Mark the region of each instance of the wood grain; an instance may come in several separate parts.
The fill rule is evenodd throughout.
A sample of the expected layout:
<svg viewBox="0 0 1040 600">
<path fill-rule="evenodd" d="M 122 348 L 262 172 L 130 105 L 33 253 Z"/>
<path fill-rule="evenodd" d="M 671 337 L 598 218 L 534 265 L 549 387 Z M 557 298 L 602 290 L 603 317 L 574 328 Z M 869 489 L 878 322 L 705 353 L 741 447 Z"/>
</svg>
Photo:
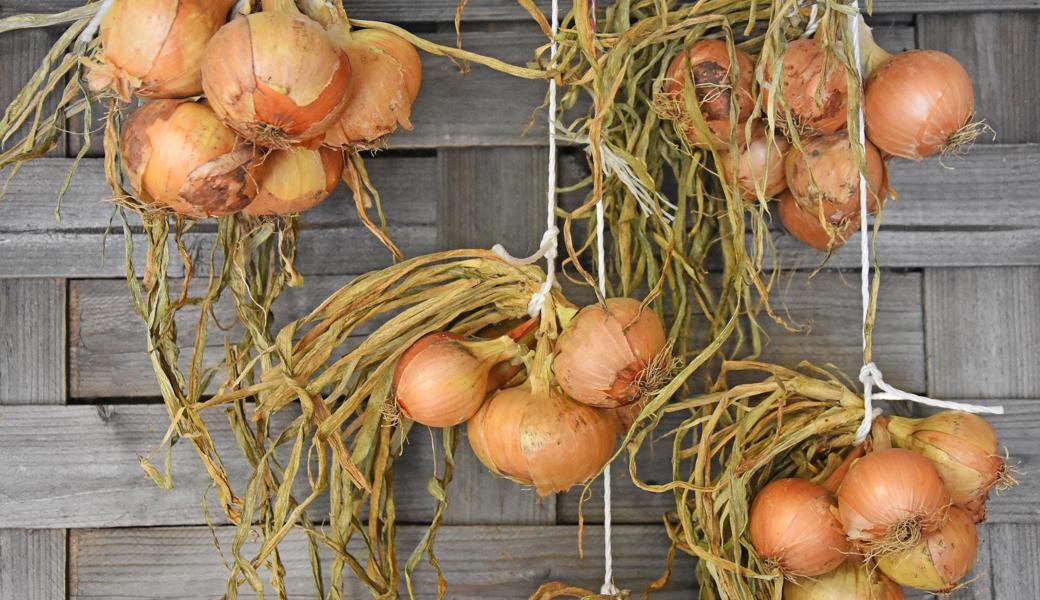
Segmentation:
<svg viewBox="0 0 1040 600">
<path fill-rule="evenodd" d="M 4 67 L 0 80 L 0 107 L 6 108 L 33 75 L 48 52 L 61 33 L 60 29 L 48 29 L 22 30 L 0 35 L 0 54 L 3 58 Z M 50 156 L 64 156 L 66 149 L 64 139 L 59 139 L 58 145 L 51 151 Z M 29 126 L 24 125 L 9 139 L 17 141 L 28 132 Z M 53 98 L 45 102 L 43 115 L 47 116 L 54 110 L 55 102 Z M 3 143 L 3 150 L 10 148 L 10 143 Z M 31 116 L 28 121 L 33 121 Z"/>
<path fill-rule="evenodd" d="M 41 279 L 37 280 L 19 279 L 8 280 L 0 279 L 0 404 L 63 404 L 66 396 L 66 333 L 65 329 L 66 295 L 66 281 L 59 279 Z"/>
<path fill-rule="evenodd" d="M 56 600 L 66 597 L 66 530 L 42 529 L 32 530 L 0 529 L 0 598 L 15 600 Z"/>
<path fill-rule="evenodd" d="M 117 597 L 123 600 L 193 600 L 217 597 L 224 592 L 226 572 L 206 528 L 171 528 L 161 529 L 86 530 L 73 532 L 69 597 L 78 600 L 107 600 Z M 437 537 L 438 558 L 450 586 L 446 595 L 454 600 L 526 599 L 544 582 L 558 580 L 597 589 L 602 579 L 602 534 L 599 527 L 586 527 L 584 561 L 577 557 L 577 527 L 564 526 L 498 527 L 447 527 L 442 527 Z M 615 527 L 615 577 L 618 584 L 638 591 L 662 572 L 667 544 L 662 528 L 641 526 Z M 286 565 L 290 598 L 313 596 L 305 542 L 293 533 L 282 546 L 282 558 Z M 693 568 L 690 559 L 677 560 L 671 585 L 653 597 L 668 600 L 688 599 L 693 593 Z M 436 598 L 436 585 L 429 567 L 423 564 L 415 578 L 416 597 L 423 600 Z M 398 529 L 399 557 L 401 564 L 421 534 L 422 528 L 402 527 Z M 367 597 L 352 579 L 346 597 Z M 217 537 L 225 547 L 230 543 L 230 530 L 219 527 Z M 240 597 L 253 598 L 244 588 Z"/>
<path fill-rule="evenodd" d="M 1040 349 L 1040 309 L 1034 299 L 1040 280 L 1040 269 L 1029 267 L 1002 267 L 987 269 L 930 269 L 926 271 L 924 300 L 927 336 L 929 392 L 937 397 L 952 398 L 978 397 L 1001 398 L 1040 398 L 1040 374 L 1037 370 L 1036 354 Z"/>
</svg>

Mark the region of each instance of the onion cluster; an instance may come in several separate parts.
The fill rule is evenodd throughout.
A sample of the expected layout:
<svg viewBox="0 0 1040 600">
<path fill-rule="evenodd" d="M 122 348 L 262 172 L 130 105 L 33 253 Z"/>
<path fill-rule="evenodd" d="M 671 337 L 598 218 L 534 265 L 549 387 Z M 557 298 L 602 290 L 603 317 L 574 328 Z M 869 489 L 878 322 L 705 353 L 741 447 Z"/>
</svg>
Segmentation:
<svg viewBox="0 0 1040 600">
<path fill-rule="evenodd" d="M 985 513 L 985 504 L 989 490 L 1000 483 L 1011 483 L 992 427 L 977 415 L 948 410 L 922 419 L 893 417 L 884 424 L 893 447 L 878 448 L 861 456 L 865 446 L 856 447 L 822 485 L 800 479 L 780 479 L 767 484 L 757 493 L 750 510 L 748 537 L 762 563 L 786 577 L 782 597 L 788 600 L 811 600 L 828 598 L 903 599 L 901 585 L 941 594 L 953 591 L 970 572 L 978 546 L 976 525 Z"/>
<path fill-rule="evenodd" d="M 235 0 L 115 0 L 101 22 L 99 53 L 87 65 L 87 82 L 94 92 L 112 94 L 129 103 L 134 96 L 148 101 L 125 123 L 120 151 L 129 186 L 141 202 L 190 218 L 220 216 L 242 211 L 251 216 L 289 216 L 308 210 L 326 199 L 338 184 L 344 169 L 344 152 L 377 145 L 399 126 L 411 129 L 410 113 L 420 88 L 422 68 L 417 52 L 407 41 L 393 34 L 376 30 L 352 31 L 341 13 L 319 22 L 302 13 L 293 0 L 263 0 L 261 11 L 229 16 Z"/>
</svg>

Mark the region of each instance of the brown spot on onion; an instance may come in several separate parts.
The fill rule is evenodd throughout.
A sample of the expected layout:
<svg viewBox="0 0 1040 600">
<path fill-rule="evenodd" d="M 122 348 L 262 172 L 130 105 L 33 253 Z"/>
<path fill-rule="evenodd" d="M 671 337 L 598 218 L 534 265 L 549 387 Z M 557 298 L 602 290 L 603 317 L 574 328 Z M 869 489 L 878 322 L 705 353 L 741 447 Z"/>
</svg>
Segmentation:
<svg viewBox="0 0 1040 600">
<path fill-rule="evenodd" d="M 847 122 L 847 81 L 844 69 L 836 56 L 827 57 L 822 42 L 812 38 L 790 41 L 783 56 L 781 79 L 783 97 L 791 112 L 795 126 L 802 135 L 829 134 L 843 128 Z M 777 103 L 777 122 L 785 125 L 786 119 L 781 106 Z M 772 81 L 772 70 L 767 68 L 764 73 L 767 83 Z M 764 91 L 767 104 L 770 91 L 767 87 Z"/>
</svg>

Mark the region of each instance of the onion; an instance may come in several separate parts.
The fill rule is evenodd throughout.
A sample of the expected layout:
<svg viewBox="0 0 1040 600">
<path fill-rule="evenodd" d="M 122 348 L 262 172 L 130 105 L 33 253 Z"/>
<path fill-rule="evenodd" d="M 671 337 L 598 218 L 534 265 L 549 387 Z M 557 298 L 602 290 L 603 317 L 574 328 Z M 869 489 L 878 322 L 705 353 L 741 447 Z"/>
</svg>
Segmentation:
<svg viewBox="0 0 1040 600">
<path fill-rule="evenodd" d="M 317 205 L 326 199 L 336 187 L 342 174 L 344 164 L 342 152 L 326 148 L 316 150 L 298 148 L 272 151 L 265 159 L 263 173 L 259 183 L 259 191 L 254 201 L 243 210 L 248 215 L 289 215 L 303 212 Z"/>
<path fill-rule="evenodd" d="M 910 548 L 879 557 L 878 566 L 881 571 L 898 583 L 919 589 L 940 593 L 948 593 L 957 587 L 958 582 L 966 576 L 971 569 L 977 552 L 978 538 L 975 523 L 971 516 L 959 508 L 953 506 L 946 521 L 938 530 L 926 535 Z"/>
<path fill-rule="evenodd" d="M 115 0 L 100 24 L 99 64 L 90 63 L 86 81 L 93 92 L 110 90 L 125 102 L 129 102 L 133 94 L 154 98 L 184 98 L 202 94 L 201 66 L 206 47 L 210 39 L 225 22 L 234 0 Z"/>
<path fill-rule="evenodd" d="M 718 40 L 702 40 L 674 58 L 668 69 L 659 108 L 662 113 L 677 120 L 679 126 L 691 143 L 700 146 L 724 146 L 730 137 L 731 121 L 731 102 L 733 98 L 733 78 L 736 77 L 737 125 L 742 124 L 750 117 L 754 107 L 752 88 L 754 68 L 753 60 L 747 53 L 739 49 L 735 49 L 738 73 L 732 73 L 732 64 L 726 42 Z M 683 92 L 689 72 L 693 75 L 694 89 L 702 116 L 710 131 L 710 136 L 703 136 L 693 122 L 693 118 L 687 110 Z"/>
<path fill-rule="evenodd" d="M 893 448 L 871 452 L 852 465 L 838 492 L 839 516 L 850 539 L 862 542 L 872 555 L 904 549 L 918 542 L 921 536 L 935 531 L 945 519 L 951 503 L 950 493 L 945 487 L 938 472 L 929 460 L 920 455 L 906 449 Z"/>
<path fill-rule="evenodd" d="M 597 304 L 585 307 L 575 316 L 557 341 L 553 369 L 556 380 L 565 393 L 575 400 L 595 407 L 614 408 L 637 401 L 658 387 L 662 378 L 667 376 L 670 363 L 666 349 L 666 335 L 660 319 L 649 309 L 644 309 L 639 301 L 628 298 L 612 298 L 606 300 L 605 305 Z"/>
<path fill-rule="evenodd" d="M 804 244 L 819 251 L 833 252 L 844 244 L 860 225 L 860 218 L 858 214 L 851 215 L 844 223 L 835 224 L 820 220 L 823 215 L 811 213 L 801 207 L 789 190 L 781 194 L 779 204 L 779 216 L 786 230 L 795 238 Z"/>
<path fill-rule="evenodd" d="M 900 586 L 887 577 L 862 564 L 850 560 L 843 563 L 832 572 L 815 577 L 784 581 L 783 600 L 904 600 L 905 596 Z"/>
<path fill-rule="evenodd" d="M 764 199 L 774 198 L 786 189 L 787 185 L 784 167 L 784 158 L 790 144 L 782 135 L 774 134 L 770 143 L 768 132 L 762 123 L 756 122 L 753 126 L 750 141 L 741 144 L 736 162 L 736 181 L 743 200 L 747 202 L 754 202 L 760 197 Z M 727 181 L 733 182 L 734 178 L 733 174 L 734 162 L 730 157 L 723 155 L 720 161 L 727 173 Z"/>
<path fill-rule="evenodd" d="M 420 57 L 414 47 L 407 41 L 391 33 L 377 30 L 361 30 L 350 33 L 341 46 L 349 57 L 353 71 L 352 83 L 349 100 L 342 116 L 326 133 L 325 143 L 334 147 L 346 147 L 371 144 L 394 132 L 399 125 L 408 130 L 412 129 L 410 118 L 412 105 L 417 97 L 421 86 L 422 68 Z"/>
<path fill-rule="evenodd" d="M 604 467 L 612 455 L 618 431 L 618 421 L 611 412 L 576 402 L 536 378 L 530 378 L 518 387 L 504 389 L 493 395 L 470 420 L 467 426 L 469 440 L 475 454 L 492 472 L 526 485 L 534 485 L 540 496 L 561 492 L 595 477 Z"/>
<path fill-rule="evenodd" d="M 165 206 L 177 213 L 195 218 L 233 213 L 248 205 L 257 193 L 258 162 L 251 147 L 242 143 L 204 102 L 157 100 L 146 104 L 133 113 L 123 127 L 120 153 L 131 188 L 143 202 Z"/>
<path fill-rule="evenodd" d="M 318 24 L 297 12 L 287 10 L 262 12 L 238 17 L 218 31 L 211 41 L 202 66 L 203 87 L 217 114 L 234 129 L 259 145 L 282 149 L 319 138 L 339 118 L 346 106 L 351 76 L 350 61 Z"/>
<path fill-rule="evenodd" d="M 406 416 L 419 423 L 432 427 L 447 427 L 457 425 L 471 418 L 482 405 L 488 392 L 489 373 L 496 364 L 514 358 L 518 355 L 519 348 L 513 340 L 506 336 L 492 340 L 467 340 L 453 333 L 434 333 L 423 337 L 406 350 L 399 360 L 392 378 L 397 404 Z"/>
<path fill-rule="evenodd" d="M 932 461 L 950 492 L 953 502 L 961 506 L 978 522 L 984 520 L 986 499 L 990 490 L 998 484 L 1007 485 L 1014 483 L 1007 471 L 1006 462 L 1000 454 L 996 433 L 986 420 L 974 414 L 957 411 L 944 411 L 923 419 L 891 417 L 888 423 L 888 430 L 895 445 L 918 452 Z"/>
<path fill-rule="evenodd" d="M 795 125 L 801 135 L 830 134 L 843 128 L 847 121 L 847 81 L 845 72 L 835 56 L 827 57 L 823 45 L 817 39 L 807 38 L 793 41 L 789 43 L 783 56 L 781 79 L 783 97 L 790 111 Z M 782 107 L 777 103 L 776 111 L 779 124 L 787 124 Z M 766 81 L 770 82 L 773 75 L 772 70 L 767 68 L 764 73 Z M 765 94 L 767 104 L 769 92 L 767 87 Z"/>
<path fill-rule="evenodd" d="M 803 141 L 801 153 L 796 147 L 790 150 L 785 161 L 786 181 L 791 192 L 803 207 L 815 215 L 821 206 L 824 217 L 835 224 L 860 213 L 860 168 L 853 154 L 851 142 L 844 131 Z M 876 147 L 868 141 L 865 146 L 868 192 L 868 212 L 875 215 L 887 195 L 885 165 Z"/>
<path fill-rule="evenodd" d="M 933 50 L 912 50 L 891 57 L 874 70 L 866 82 L 864 108 L 867 136 L 883 151 L 889 154 L 915 160 L 920 160 L 941 151 L 945 152 L 974 141 L 980 126 L 971 123 L 974 112 L 974 96 L 971 78 L 957 60 L 947 54 Z"/>
<path fill-rule="evenodd" d="M 750 536 L 752 543 L 760 557 L 789 577 L 815 577 L 832 571 L 845 561 L 850 551 L 848 540 L 833 510 L 837 506 L 834 496 L 824 488 L 806 480 L 793 478 L 774 481 L 765 486 L 755 497 L 750 514 Z"/>
</svg>

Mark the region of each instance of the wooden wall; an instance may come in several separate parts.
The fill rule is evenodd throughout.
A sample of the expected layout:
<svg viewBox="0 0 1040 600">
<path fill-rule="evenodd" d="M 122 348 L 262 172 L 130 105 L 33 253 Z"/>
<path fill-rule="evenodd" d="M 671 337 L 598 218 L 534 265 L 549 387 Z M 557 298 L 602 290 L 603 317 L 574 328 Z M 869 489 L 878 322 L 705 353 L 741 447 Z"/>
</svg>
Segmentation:
<svg viewBox="0 0 1040 600">
<path fill-rule="evenodd" d="M 72 135 L 52 157 L 24 167 L 0 205 L 0 599 L 216 598 L 223 592 L 224 572 L 199 508 L 208 479 L 194 456 L 182 446 L 174 452 L 175 489 L 163 494 L 139 469 L 136 458 L 157 445 L 167 425 L 144 353 L 144 337 L 121 280 L 123 245 L 116 229 L 105 241 L 112 214 L 97 157 L 81 165 L 58 221 L 53 196 L 81 140 Z M 942 49 L 958 57 L 975 77 L 979 109 L 1000 135 L 995 143 L 979 143 L 964 160 L 895 165 L 893 180 L 901 199 L 887 215 L 879 246 L 884 272 L 875 358 L 891 383 L 912 391 L 1007 406 L 1009 415 L 994 419 L 1003 440 L 1027 473 L 1040 466 L 1040 302 L 1040 156 L 1040 79 L 1033 58 L 1040 53 L 1040 0 L 874 0 L 878 39 L 890 49 L 925 47 Z M 373 179 L 383 194 L 393 236 L 408 254 L 504 241 L 516 253 L 532 249 L 540 236 L 546 152 L 542 127 L 521 134 L 544 88 L 478 68 L 461 78 L 449 61 L 426 57 L 424 90 L 415 111 L 416 132 L 394 137 L 394 148 L 370 160 Z M 600 493 L 586 505 L 586 559 L 577 559 L 578 497 L 573 492 L 544 500 L 487 474 L 467 450 L 463 451 L 446 525 L 437 540 L 454 598 L 525 598 L 541 581 L 558 578 L 597 587 L 602 567 Z M 810 338 L 773 330 L 766 358 L 791 365 L 801 359 L 835 363 L 853 374 L 859 366 L 859 298 L 857 284 L 855 240 L 812 280 L 807 273 L 817 259 L 782 238 L 785 260 L 806 270 L 792 274 L 783 299 L 795 319 L 813 323 Z M 1040 597 L 1040 569 L 1035 558 L 1040 529 L 1040 485 L 1028 475 L 1019 488 L 994 500 L 973 585 L 956 593 L 958 599 L 1016 600 Z M 359 225 L 343 193 L 308 216 L 300 253 L 306 288 L 286 294 L 276 309 L 281 322 L 302 315 L 352 275 L 387 264 L 388 256 Z M 665 539 L 657 523 L 669 499 L 642 495 L 618 475 L 614 490 L 616 569 L 618 584 L 637 589 L 660 575 Z M 473 0 L 467 11 L 467 47 L 522 63 L 541 40 L 513 0 Z M 348 3 L 352 16 L 393 21 L 446 42 L 456 0 L 358 0 Z M 402 548 L 414 541 L 433 507 L 424 490 L 432 451 L 422 440 L 410 446 L 398 483 Z M 29 31 L 0 36 L 0 103 L 6 104 L 45 53 L 55 32 Z M 0 0 L 0 17 L 28 10 L 58 10 L 78 4 L 78 0 Z M 663 598 L 694 598 L 691 563 L 683 561 Z M 285 554 L 290 571 L 307 572 L 306 559 L 298 539 L 290 539 Z M 667 475 L 667 448 L 642 466 L 646 478 L 659 479 Z M 205 248 L 211 235 L 203 229 L 191 239 L 196 252 Z M 433 598 L 429 572 L 420 579 L 421 596 Z M 234 443 L 215 419 L 220 444 Z M 302 598 L 308 580 L 298 577 L 293 587 Z M 566 156 L 562 168 L 573 168 L 576 157 Z"/>
</svg>

